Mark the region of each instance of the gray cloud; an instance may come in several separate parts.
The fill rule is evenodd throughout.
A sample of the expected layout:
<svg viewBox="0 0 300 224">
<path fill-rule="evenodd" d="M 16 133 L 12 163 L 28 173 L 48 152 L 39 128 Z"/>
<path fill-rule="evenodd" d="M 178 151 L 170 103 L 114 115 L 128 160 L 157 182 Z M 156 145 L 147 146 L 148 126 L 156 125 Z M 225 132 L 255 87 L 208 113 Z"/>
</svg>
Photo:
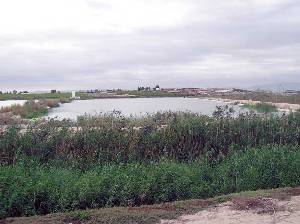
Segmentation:
<svg viewBox="0 0 300 224">
<path fill-rule="evenodd" d="M 177 25 L 169 24 L 165 26 L 137 24 L 139 26 L 113 24 L 117 30 L 105 31 L 98 29 L 96 23 L 94 29 L 83 31 L 75 28 L 42 30 L 35 32 L 29 30 L 25 32 L 0 34 L 0 89 L 48 89 L 52 88 L 71 89 L 98 88 L 134 88 L 140 85 L 153 85 L 158 83 L 164 86 L 238 86 L 245 87 L 260 84 L 288 82 L 300 82 L 300 4 L 295 1 L 266 0 L 262 1 L 207 1 L 192 1 L 181 1 L 188 5 L 192 6 L 188 14 L 183 17 Z M 114 10 L 114 6 L 105 1 L 87 0 L 86 5 L 96 11 L 102 12 Z M 171 12 L 166 11 L 166 16 Z"/>
</svg>

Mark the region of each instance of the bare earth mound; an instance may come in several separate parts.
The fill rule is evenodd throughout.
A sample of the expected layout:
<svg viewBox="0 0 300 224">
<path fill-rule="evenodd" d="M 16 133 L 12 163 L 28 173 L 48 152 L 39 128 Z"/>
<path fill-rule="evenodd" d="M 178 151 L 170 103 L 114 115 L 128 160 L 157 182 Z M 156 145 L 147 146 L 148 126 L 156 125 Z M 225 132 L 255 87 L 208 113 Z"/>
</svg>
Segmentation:
<svg viewBox="0 0 300 224">
<path fill-rule="evenodd" d="M 188 215 L 182 216 L 175 220 L 163 220 L 159 223 L 164 224 L 208 224 L 241 224 L 239 223 L 247 224 L 287 224 L 285 223 L 300 224 L 300 196 L 294 196 L 288 201 L 279 201 L 278 199 L 264 198 L 236 198 L 228 202 L 224 203 L 212 208 L 205 210 L 193 215 Z"/>
</svg>

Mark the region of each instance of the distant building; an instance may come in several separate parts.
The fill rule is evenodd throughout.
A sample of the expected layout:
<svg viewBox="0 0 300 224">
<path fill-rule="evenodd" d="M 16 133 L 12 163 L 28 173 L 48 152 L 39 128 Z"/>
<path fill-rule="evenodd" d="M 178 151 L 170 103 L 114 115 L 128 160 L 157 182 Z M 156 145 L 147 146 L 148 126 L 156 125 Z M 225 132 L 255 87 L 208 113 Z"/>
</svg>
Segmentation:
<svg viewBox="0 0 300 224">
<path fill-rule="evenodd" d="M 206 90 L 199 88 L 182 88 L 181 91 L 181 93 L 193 95 L 206 95 L 208 94 L 207 90 Z"/>
<path fill-rule="evenodd" d="M 295 95 L 300 94 L 300 91 L 296 90 L 287 90 L 283 93 L 286 95 Z"/>
<path fill-rule="evenodd" d="M 216 90 L 215 93 L 229 93 L 234 91 L 234 89 L 218 89 L 220 90 Z"/>
<path fill-rule="evenodd" d="M 208 96 L 214 94 L 220 95 L 237 94 L 242 94 L 250 92 L 250 91 L 240 89 L 228 88 L 161 88 L 160 90 L 163 92 L 174 93 L 178 93 L 191 95 L 200 96 Z"/>
<path fill-rule="evenodd" d="M 176 88 L 162 88 L 160 89 L 162 92 L 173 93 L 180 93 L 180 90 Z"/>
<path fill-rule="evenodd" d="M 209 93 L 209 91 L 204 89 L 198 88 L 179 88 L 181 89 L 175 88 L 162 88 L 161 90 L 162 92 L 175 93 L 179 93 L 193 95 L 208 95 Z"/>
<path fill-rule="evenodd" d="M 76 97 L 76 91 L 72 91 L 71 99 L 80 99 L 80 97 Z"/>
<path fill-rule="evenodd" d="M 155 91 L 160 91 L 160 86 L 158 85 L 157 84 L 154 88 Z"/>
</svg>

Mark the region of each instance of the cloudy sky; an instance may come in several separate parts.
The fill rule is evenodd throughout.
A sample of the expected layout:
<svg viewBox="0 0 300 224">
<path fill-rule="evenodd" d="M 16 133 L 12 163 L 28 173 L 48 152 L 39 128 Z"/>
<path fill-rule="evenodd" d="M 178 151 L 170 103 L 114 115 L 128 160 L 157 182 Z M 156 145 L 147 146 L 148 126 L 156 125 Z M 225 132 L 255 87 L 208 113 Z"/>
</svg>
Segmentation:
<svg viewBox="0 0 300 224">
<path fill-rule="evenodd" d="M 300 1 L 294 0 L 125 0 L 0 0 L 0 90 L 15 89 L 43 90 L 47 89 L 134 88 L 138 86 L 159 84 L 165 87 L 188 87 L 235 86 L 246 87 L 274 83 L 287 83 L 300 82 Z"/>
</svg>

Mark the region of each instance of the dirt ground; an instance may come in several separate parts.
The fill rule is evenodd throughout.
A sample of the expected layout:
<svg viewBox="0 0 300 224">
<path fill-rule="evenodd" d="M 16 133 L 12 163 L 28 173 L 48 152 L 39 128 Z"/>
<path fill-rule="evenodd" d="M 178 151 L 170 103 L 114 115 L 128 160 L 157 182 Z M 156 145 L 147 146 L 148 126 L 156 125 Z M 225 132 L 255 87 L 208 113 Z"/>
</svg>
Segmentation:
<svg viewBox="0 0 300 224">
<path fill-rule="evenodd" d="M 258 206 L 250 206 L 244 206 L 241 204 L 236 205 L 233 201 L 226 202 L 193 215 L 186 215 L 182 216 L 175 220 L 163 220 L 159 223 L 162 224 L 208 224 L 206 223 L 213 224 L 271 224 L 300 224 L 300 196 L 293 196 L 287 201 L 280 201 L 276 199 L 268 199 L 268 204 L 258 204 Z"/>
</svg>

